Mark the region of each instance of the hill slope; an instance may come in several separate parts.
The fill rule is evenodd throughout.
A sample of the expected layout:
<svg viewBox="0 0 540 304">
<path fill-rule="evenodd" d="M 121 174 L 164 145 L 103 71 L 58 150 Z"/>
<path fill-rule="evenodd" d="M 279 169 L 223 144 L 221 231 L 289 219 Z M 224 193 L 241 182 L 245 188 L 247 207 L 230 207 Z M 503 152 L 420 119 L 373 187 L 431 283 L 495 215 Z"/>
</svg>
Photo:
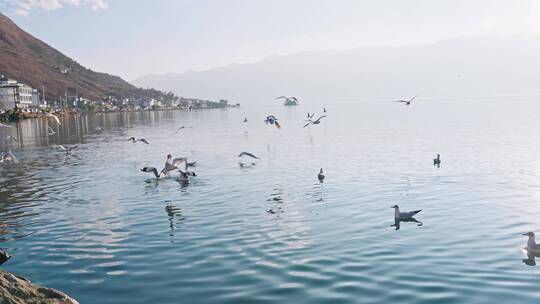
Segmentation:
<svg viewBox="0 0 540 304">
<path fill-rule="evenodd" d="M 163 90 L 182 91 L 183 95 L 207 98 L 225 98 L 245 104 L 275 104 L 275 96 L 290 95 L 299 97 L 303 103 L 352 102 L 366 100 L 384 100 L 411 97 L 422 91 L 422 98 L 435 97 L 444 98 L 448 97 L 514 95 L 540 93 L 540 39 L 536 37 L 510 37 L 478 36 L 445 40 L 434 44 L 392 47 L 365 47 L 348 50 L 332 51 L 313 51 L 284 56 L 272 56 L 258 63 L 233 65 L 200 72 L 190 72 L 179 74 L 148 75 L 134 81 L 135 85 L 156 87 Z"/>
<path fill-rule="evenodd" d="M 87 98 L 99 99 L 109 95 L 117 97 L 155 96 L 161 93 L 156 91 L 139 89 L 119 77 L 103 73 L 94 72 L 84 67 L 55 49 L 21 29 L 7 17 L 0 13 L 0 73 L 28 84 L 35 88 L 41 89 L 44 84 L 48 100 L 54 97 L 64 96 L 67 90 L 73 94 Z"/>
</svg>

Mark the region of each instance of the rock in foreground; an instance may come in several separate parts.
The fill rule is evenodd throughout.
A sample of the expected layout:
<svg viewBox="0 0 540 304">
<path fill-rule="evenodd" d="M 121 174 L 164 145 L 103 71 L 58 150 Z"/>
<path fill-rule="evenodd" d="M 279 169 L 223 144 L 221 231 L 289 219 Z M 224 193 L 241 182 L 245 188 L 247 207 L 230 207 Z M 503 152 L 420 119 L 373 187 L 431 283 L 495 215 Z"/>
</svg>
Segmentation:
<svg viewBox="0 0 540 304">
<path fill-rule="evenodd" d="M 52 289 L 35 285 L 24 279 L 7 272 L 0 270 L 0 304 L 38 304 L 36 303 L 44 304 L 78 304 L 78 302 L 62 292 Z"/>
</svg>

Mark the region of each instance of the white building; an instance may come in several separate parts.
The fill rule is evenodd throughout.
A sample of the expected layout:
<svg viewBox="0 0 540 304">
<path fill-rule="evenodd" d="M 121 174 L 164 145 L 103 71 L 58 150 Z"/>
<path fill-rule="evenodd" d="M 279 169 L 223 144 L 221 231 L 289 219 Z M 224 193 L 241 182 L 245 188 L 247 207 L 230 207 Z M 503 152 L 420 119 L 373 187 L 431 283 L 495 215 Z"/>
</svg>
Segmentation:
<svg viewBox="0 0 540 304">
<path fill-rule="evenodd" d="M 33 98 L 33 88 L 25 84 L 17 82 L 16 80 L 2 78 L 0 81 L 0 109 L 12 109 L 16 107 L 21 108 L 28 108 L 32 106 Z"/>
</svg>

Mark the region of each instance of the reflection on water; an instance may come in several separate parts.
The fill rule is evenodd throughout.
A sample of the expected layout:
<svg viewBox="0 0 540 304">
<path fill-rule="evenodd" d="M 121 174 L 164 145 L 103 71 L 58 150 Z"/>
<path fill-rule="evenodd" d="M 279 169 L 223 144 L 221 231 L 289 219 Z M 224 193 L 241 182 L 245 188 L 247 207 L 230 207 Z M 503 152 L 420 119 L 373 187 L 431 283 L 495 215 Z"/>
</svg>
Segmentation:
<svg viewBox="0 0 540 304">
<path fill-rule="evenodd" d="M 403 219 L 399 218 L 394 218 L 394 224 L 393 224 L 389 227 L 395 227 L 395 230 L 399 230 L 401 227 L 401 222 L 412 222 L 417 223 L 417 226 L 423 226 L 423 222 L 422 222 L 418 220 L 413 217 L 414 218 L 407 218 Z"/>
<path fill-rule="evenodd" d="M 190 302 L 219 303 L 394 303 L 538 303 L 537 276 L 535 257 L 528 257 L 521 263 L 516 248 L 523 246 L 522 231 L 538 231 L 540 188 L 540 120 L 536 119 L 540 106 L 534 101 L 509 100 L 486 105 L 480 102 L 424 103 L 406 109 L 387 104 L 335 105 L 321 126 L 302 128 L 306 112 L 321 112 L 321 106 L 256 108 L 207 111 L 115 113 L 61 117 L 61 127 L 49 119 L 25 120 L 10 129 L 0 129 L 0 150 L 12 150 L 20 162 L 16 164 L 0 164 L 0 245 L 15 256 L 1 267 L 28 277 L 33 281 L 65 291 L 84 303 L 167 303 Z M 157 180 L 140 171 L 144 165 L 161 165 L 166 154 L 185 156 L 198 163 L 197 176 L 184 185 L 175 178 Z M 414 229 L 419 223 L 393 223 L 399 234 L 388 228 L 391 203 L 423 209 L 421 219 L 427 223 L 422 229 Z M 238 153 L 248 150 L 261 158 L 253 168 L 238 168 Z M 269 127 L 262 122 L 268 111 L 279 117 L 284 128 Z M 437 168 L 430 164 L 437 152 L 444 156 L 444 166 Z M 318 183 L 314 169 L 323 167 L 327 176 L 324 184 Z M 132 136 L 149 139 L 150 144 L 133 144 L 125 140 Z M 79 146 L 70 156 L 56 146 Z M 18 141 L 3 141 L 9 135 L 17 137 Z M 180 126 L 188 126 L 175 134 Z"/>
</svg>

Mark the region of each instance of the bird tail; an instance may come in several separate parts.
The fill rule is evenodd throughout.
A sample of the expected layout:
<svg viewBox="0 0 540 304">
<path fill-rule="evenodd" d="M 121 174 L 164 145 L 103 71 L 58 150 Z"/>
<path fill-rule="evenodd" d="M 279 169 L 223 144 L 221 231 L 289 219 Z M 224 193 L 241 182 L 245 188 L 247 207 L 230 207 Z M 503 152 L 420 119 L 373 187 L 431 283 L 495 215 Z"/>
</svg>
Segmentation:
<svg viewBox="0 0 540 304">
<path fill-rule="evenodd" d="M 411 212 L 416 215 L 417 214 L 421 212 L 423 210 L 416 210 Z"/>
</svg>

